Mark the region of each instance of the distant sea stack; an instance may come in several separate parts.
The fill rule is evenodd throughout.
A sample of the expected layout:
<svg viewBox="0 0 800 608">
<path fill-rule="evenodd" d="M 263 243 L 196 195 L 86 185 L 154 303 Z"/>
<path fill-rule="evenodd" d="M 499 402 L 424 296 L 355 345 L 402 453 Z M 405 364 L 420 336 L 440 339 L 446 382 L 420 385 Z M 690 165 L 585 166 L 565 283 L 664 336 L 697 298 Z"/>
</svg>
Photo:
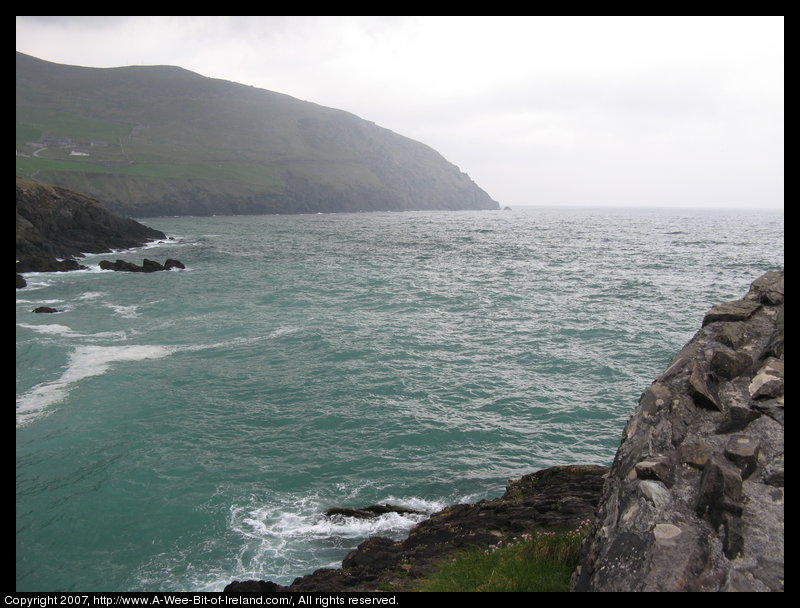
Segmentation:
<svg viewBox="0 0 800 608">
<path fill-rule="evenodd" d="M 110 210 L 129 216 L 294 213 L 425 210 L 499 209 L 499 204 L 473 182 L 470 177 L 431 148 L 346 112 L 302 101 L 283 94 L 203 76 L 172 66 L 142 66 L 98 69 L 56 64 L 16 53 L 16 107 L 17 175 L 67 187 L 103 201 Z"/>
<path fill-rule="evenodd" d="M 79 265 L 75 258 L 87 253 L 101 253 L 116 249 L 123 249 L 141 246 L 150 241 L 167 238 L 165 234 L 141 224 L 132 219 L 121 217 L 111 213 L 98 201 L 64 188 L 37 183 L 16 178 L 16 272 L 58 271 L 79 269 Z M 22 286 L 18 277 L 17 287 Z"/>
<path fill-rule="evenodd" d="M 595 523 L 584 545 L 580 566 L 573 576 L 572 589 L 576 591 L 784 591 L 784 271 L 772 271 L 755 280 L 745 298 L 715 306 L 704 317 L 702 328 L 672 361 L 664 373 L 644 392 L 624 431 L 622 441 L 605 484 Z"/>
</svg>

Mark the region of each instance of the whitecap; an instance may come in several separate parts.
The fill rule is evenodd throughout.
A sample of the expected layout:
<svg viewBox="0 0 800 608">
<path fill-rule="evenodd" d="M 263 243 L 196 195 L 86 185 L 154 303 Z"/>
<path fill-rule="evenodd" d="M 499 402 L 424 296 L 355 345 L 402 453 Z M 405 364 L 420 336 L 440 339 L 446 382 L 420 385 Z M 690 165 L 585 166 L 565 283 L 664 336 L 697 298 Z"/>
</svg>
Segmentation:
<svg viewBox="0 0 800 608">
<path fill-rule="evenodd" d="M 79 346 L 71 353 L 66 369 L 59 379 L 39 384 L 16 399 L 16 418 L 18 427 L 23 426 L 48 412 L 51 406 L 62 401 L 76 384 L 84 379 L 105 374 L 113 363 L 163 358 L 174 351 L 166 347 L 147 345 L 132 345 L 128 346 Z"/>
<path fill-rule="evenodd" d="M 444 508 L 444 503 L 420 499 L 397 499 L 390 497 L 377 504 L 392 504 L 420 512 L 414 513 L 402 513 L 391 512 L 376 517 L 362 518 L 339 515 L 325 516 L 318 497 L 307 497 L 290 500 L 285 504 L 278 503 L 262 505 L 231 505 L 229 525 L 233 531 L 245 537 L 263 541 L 270 545 L 280 545 L 293 539 L 328 539 L 334 537 L 346 539 L 360 539 L 375 535 L 402 537 L 416 524 L 428 518 L 430 514 Z"/>
<path fill-rule="evenodd" d="M 106 292 L 94 292 L 90 291 L 85 293 L 77 298 L 81 300 L 86 300 L 95 299 L 106 295 Z"/>
<path fill-rule="evenodd" d="M 106 306 L 114 311 L 114 313 L 121 317 L 126 318 L 136 318 L 140 316 L 140 313 L 137 312 L 137 305 L 122 305 L 106 304 Z"/>
<path fill-rule="evenodd" d="M 85 338 L 90 340 L 99 339 L 97 340 L 108 339 L 127 339 L 126 332 L 121 331 L 90 333 L 85 333 L 74 331 L 68 326 L 57 324 L 44 324 L 38 325 L 34 324 L 18 323 L 18 326 L 43 334 L 71 338 Z"/>
</svg>

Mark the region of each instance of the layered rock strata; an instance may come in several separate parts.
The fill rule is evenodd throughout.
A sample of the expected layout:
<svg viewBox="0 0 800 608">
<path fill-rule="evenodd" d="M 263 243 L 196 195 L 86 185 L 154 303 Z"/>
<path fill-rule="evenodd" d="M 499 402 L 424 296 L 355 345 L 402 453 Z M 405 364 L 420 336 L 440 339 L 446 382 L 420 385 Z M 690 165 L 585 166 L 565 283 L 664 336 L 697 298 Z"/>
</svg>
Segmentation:
<svg viewBox="0 0 800 608">
<path fill-rule="evenodd" d="M 380 537 L 371 537 L 345 556 L 340 569 L 321 569 L 295 580 L 287 587 L 265 580 L 235 581 L 225 588 L 225 592 L 363 592 L 389 588 L 395 591 L 409 590 L 457 551 L 470 547 L 488 547 L 532 530 L 569 530 L 577 528 L 594 514 L 607 467 L 582 465 L 553 467 L 510 481 L 504 495 L 497 499 L 448 507 L 415 526 L 404 541 L 396 541 Z M 376 508 L 355 509 L 359 517 Z M 330 513 L 336 516 L 348 511 L 333 508 Z"/>
<path fill-rule="evenodd" d="M 596 520 L 585 542 L 580 564 L 572 578 L 573 591 L 783 591 L 784 565 L 784 272 L 769 272 L 757 279 L 743 299 L 714 306 L 705 316 L 701 329 L 643 394 L 624 431 L 623 438 L 604 488 Z"/>
</svg>

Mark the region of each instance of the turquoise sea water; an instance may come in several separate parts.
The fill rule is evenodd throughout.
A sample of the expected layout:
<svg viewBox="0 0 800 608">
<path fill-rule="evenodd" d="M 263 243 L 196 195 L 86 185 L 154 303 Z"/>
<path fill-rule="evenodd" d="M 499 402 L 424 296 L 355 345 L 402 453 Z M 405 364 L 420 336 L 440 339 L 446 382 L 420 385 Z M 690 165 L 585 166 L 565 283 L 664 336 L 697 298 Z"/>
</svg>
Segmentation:
<svg viewBox="0 0 800 608">
<path fill-rule="evenodd" d="M 431 512 L 449 504 L 498 496 L 509 478 L 557 464 L 611 462 L 625 422 L 646 387 L 697 329 L 708 307 L 741 296 L 756 276 L 784 265 L 783 212 L 531 208 L 517 211 L 186 218 L 152 218 L 143 222 L 175 238 L 140 250 L 86 257 L 87 272 L 27 274 L 30 287 L 16 292 L 16 590 L 21 591 L 218 591 L 233 579 L 262 578 L 284 583 L 322 566 L 337 566 L 346 553 L 369 535 L 401 537 L 417 519 L 389 516 L 370 522 L 323 519 L 325 508 L 391 502 Z M 100 259 L 140 261 L 179 258 L 188 268 L 150 275 L 99 271 Z M 57 314 L 31 314 L 41 304 L 64 310 Z"/>
</svg>

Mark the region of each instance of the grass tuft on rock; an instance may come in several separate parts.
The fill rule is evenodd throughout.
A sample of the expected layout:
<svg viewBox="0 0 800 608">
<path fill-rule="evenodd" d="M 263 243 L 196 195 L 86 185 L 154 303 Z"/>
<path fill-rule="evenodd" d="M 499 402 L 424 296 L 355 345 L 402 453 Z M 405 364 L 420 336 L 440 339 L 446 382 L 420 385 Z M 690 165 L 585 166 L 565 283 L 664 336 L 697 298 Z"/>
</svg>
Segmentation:
<svg viewBox="0 0 800 608">
<path fill-rule="evenodd" d="M 571 575 L 577 565 L 582 541 L 588 528 L 588 523 L 584 522 L 576 531 L 550 532 L 536 531 L 503 541 L 487 549 L 477 548 L 465 550 L 427 579 L 419 591 L 442 592 L 565 592 L 569 590 L 569 583 Z"/>
</svg>

